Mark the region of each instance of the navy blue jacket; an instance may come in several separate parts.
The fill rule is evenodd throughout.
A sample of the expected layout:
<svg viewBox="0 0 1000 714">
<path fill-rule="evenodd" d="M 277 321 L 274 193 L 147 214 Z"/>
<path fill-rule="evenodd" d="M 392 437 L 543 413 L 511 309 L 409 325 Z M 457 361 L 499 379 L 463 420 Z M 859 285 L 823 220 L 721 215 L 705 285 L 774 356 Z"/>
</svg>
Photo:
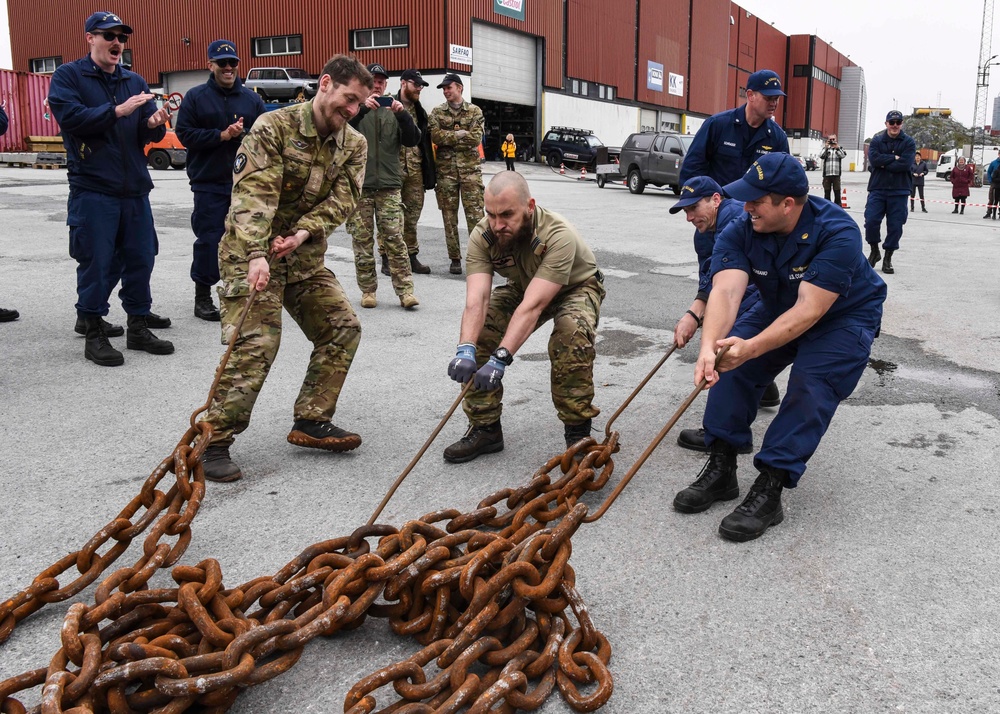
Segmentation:
<svg viewBox="0 0 1000 714">
<path fill-rule="evenodd" d="M 717 237 L 712 262 L 712 275 L 727 269 L 743 269 L 759 290 L 761 302 L 773 321 L 797 302 L 799 282 L 805 280 L 820 288 L 840 294 L 832 306 L 803 336 L 818 335 L 840 327 L 855 326 L 879 329 L 887 285 L 871 267 L 863 253 L 860 229 L 854 219 L 834 203 L 816 196 L 809 196 L 798 223 L 784 241 L 773 234 L 758 234 L 749 219 L 733 220 Z"/>
<path fill-rule="evenodd" d="M 144 148 L 148 142 L 161 140 L 165 135 L 165 126 L 147 129 L 147 121 L 157 108 L 151 100 L 124 118 L 115 117 L 115 107 L 132 96 L 150 91 L 142 76 L 117 67 L 111 76 L 102 71 L 88 56 L 59 66 L 51 78 L 48 100 L 53 114 L 60 125 L 67 154 L 69 186 L 114 196 L 129 197 L 147 195 L 153 186 L 148 169 Z"/>
<path fill-rule="evenodd" d="M 9 123 L 8 117 L 2 106 L 0 108 L 0 136 L 4 135 L 7 131 Z"/>
<path fill-rule="evenodd" d="M 192 189 L 227 195 L 231 193 L 234 159 L 241 145 L 242 138 L 222 141 L 220 132 L 242 117 L 245 135 L 266 109 L 260 95 L 244 87 L 238 76 L 231 90 L 223 89 L 211 75 L 207 82 L 188 91 L 184 97 L 178 112 L 175 128 L 178 137 L 187 149 L 186 169 Z"/>
<path fill-rule="evenodd" d="M 707 301 L 711 288 L 711 259 L 715 243 L 716 235 L 728 226 L 730 222 L 744 214 L 744 203 L 737 200 L 724 198 L 717 211 L 715 229 L 701 233 L 696 231 L 694 237 L 694 246 L 698 257 L 699 267 L 699 285 L 696 299 Z M 747 289 L 752 290 L 752 286 Z"/>
<path fill-rule="evenodd" d="M 910 195 L 913 177 L 910 170 L 915 158 L 916 148 L 914 140 L 902 130 L 895 139 L 890 138 L 886 130 L 874 135 L 869 145 L 868 158 L 871 173 L 868 183 L 868 191 L 880 191 L 887 195 Z"/>
<path fill-rule="evenodd" d="M 988 165 L 986 173 L 986 183 L 992 183 L 995 177 L 996 178 L 1000 179 L 1000 174 L 997 173 L 1000 168 L 1000 157 L 996 158 Z"/>
<path fill-rule="evenodd" d="M 681 184 L 696 176 L 709 176 L 722 186 L 739 179 L 760 155 L 773 152 L 790 153 L 786 134 L 776 122 L 769 119 L 754 130 L 747 123 L 744 105 L 735 109 L 718 113 L 707 119 L 696 134 L 684 159 L 679 180 Z M 750 132 L 749 141 L 744 137 Z"/>
</svg>

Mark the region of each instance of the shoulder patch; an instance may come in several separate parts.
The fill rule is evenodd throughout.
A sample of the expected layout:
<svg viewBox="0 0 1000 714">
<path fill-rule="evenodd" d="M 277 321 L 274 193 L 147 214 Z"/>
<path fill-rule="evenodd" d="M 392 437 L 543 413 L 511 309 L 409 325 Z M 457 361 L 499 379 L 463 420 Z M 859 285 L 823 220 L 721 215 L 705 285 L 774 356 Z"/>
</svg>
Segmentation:
<svg viewBox="0 0 1000 714">
<path fill-rule="evenodd" d="M 297 148 L 301 150 L 305 150 L 308 148 L 308 144 L 306 142 L 296 139 L 292 139 L 290 143 Z"/>
<path fill-rule="evenodd" d="M 239 174 L 245 167 L 247 163 L 247 157 L 245 153 L 241 152 L 236 156 L 234 163 L 233 170 L 234 174 Z"/>
<path fill-rule="evenodd" d="M 491 229 L 488 226 L 482 233 L 484 239 L 490 247 L 494 246 L 496 242 L 496 238 Z"/>
<path fill-rule="evenodd" d="M 537 256 L 544 256 L 547 251 L 547 244 L 542 244 L 537 236 L 532 238 L 530 245 L 533 253 Z"/>
</svg>

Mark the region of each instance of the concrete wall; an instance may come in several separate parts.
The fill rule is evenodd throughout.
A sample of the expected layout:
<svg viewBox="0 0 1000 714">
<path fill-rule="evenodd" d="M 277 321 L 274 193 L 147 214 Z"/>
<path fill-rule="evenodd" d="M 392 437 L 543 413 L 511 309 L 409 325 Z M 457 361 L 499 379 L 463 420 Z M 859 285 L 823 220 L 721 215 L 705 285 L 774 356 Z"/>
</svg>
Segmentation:
<svg viewBox="0 0 1000 714">
<path fill-rule="evenodd" d="M 591 130 L 606 146 L 620 146 L 630 134 L 639 130 L 639 109 L 615 104 L 556 93 L 544 92 L 542 96 L 542 124 L 539 131 L 539 137 L 552 126 L 567 126 Z"/>
</svg>

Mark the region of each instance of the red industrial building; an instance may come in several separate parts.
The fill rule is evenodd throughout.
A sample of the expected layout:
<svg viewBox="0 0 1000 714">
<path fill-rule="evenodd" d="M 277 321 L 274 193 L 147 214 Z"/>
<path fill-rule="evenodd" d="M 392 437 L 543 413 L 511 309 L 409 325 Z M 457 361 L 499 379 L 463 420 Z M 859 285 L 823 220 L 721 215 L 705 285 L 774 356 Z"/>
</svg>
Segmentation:
<svg viewBox="0 0 1000 714">
<path fill-rule="evenodd" d="M 863 72 L 859 97 L 844 98 L 840 84 L 846 70 L 860 71 L 848 58 L 814 35 L 786 35 L 729 0 L 660 0 L 656 2 L 588 0 L 372 0 L 360 3 L 343 0 L 244 0 L 237 5 L 178 0 L 166 5 L 135 0 L 107 0 L 99 9 L 89 0 L 7 0 L 14 70 L 44 73 L 87 53 L 82 22 L 95 9 L 115 12 L 134 28 L 126 59 L 154 87 L 181 92 L 206 79 L 205 47 L 214 39 L 229 38 L 241 49 L 242 72 L 261 66 L 298 67 L 315 74 L 332 53 L 352 53 L 365 63 L 378 61 L 396 76 L 408 67 L 418 68 L 431 80 L 453 71 L 468 77 L 466 96 L 485 108 L 490 133 L 511 132 L 537 142 L 546 127 L 561 123 L 591 128 L 610 145 L 639 129 L 695 130 L 705 116 L 741 104 L 748 75 L 757 69 L 770 68 L 782 75 L 788 95 L 776 118 L 788 132 L 794 153 L 816 153 L 820 137 L 836 131 L 847 148 L 861 148 L 864 106 Z M 846 133 L 840 119 L 846 102 L 857 120 L 857 128 Z M 425 106 L 442 100 L 433 85 L 423 94 Z"/>
</svg>

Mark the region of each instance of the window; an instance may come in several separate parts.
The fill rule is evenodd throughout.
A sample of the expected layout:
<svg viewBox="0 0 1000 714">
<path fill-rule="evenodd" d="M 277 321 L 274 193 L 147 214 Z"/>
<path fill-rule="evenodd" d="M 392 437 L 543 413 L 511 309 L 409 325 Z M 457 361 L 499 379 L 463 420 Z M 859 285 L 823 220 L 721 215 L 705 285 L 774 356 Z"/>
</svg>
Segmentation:
<svg viewBox="0 0 1000 714">
<path fill-rule="evenodd" d="M 44 58 L 30 59 L 30 73 L 49 74 L 53 73 L 58 66 L 62 64 L 62 57 L 46 57 Z"/>
<path fill-rule="evenodd" d="M 353 31 L 352 35 L 353 49 L 377 49 L 405 47 L 409 46 L 409 30 L 407 25 L 387 28 L 372 28 Z"/>
<path fill-rule="evenodd" d="M 253 56 L 260 57 L 302 54 L 302 35 L 289 35 L 287 36 L 278 36 L 257 38 L 253 39 Z"/>
<path fill-rule="evenodd" d="M 654 142 L 653 151 L 658 152 L 664 152 L 664 147 L 665 137 L 659 135 Z"/>
<path fill-rule="evenodd" d="M 131 49 L 125 49 L 122 53 L 120 64 L 127 69 L 131 69 L 133 65 L 133 55 Z"/>
</svg>

